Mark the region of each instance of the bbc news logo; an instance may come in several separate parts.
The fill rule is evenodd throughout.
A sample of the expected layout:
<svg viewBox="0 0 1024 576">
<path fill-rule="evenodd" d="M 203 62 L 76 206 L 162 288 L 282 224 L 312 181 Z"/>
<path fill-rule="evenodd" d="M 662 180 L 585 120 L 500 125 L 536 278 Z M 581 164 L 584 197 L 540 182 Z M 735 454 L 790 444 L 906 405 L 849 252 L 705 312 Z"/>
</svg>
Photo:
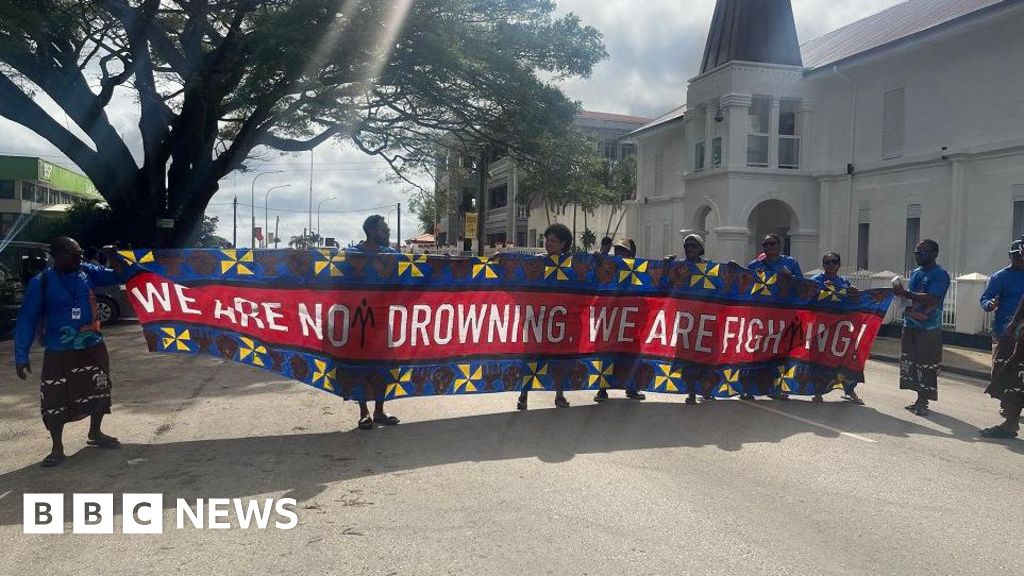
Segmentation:
<svg viewBox="0 0 1024 576">
<path fill-rule="evenodd" d="M 236 527 L 231 523 L 232 517 L 239 529 L 266 529 L 270 527 L 282 530 L 289 530 L 297 526 L 296 500 L 292 498 L 272 499 L 209 498 L 190 501 L 179 498 L 175 504 L 176 529 L 181 530 L 188 526 L 197 529 L 230 529 Z M 121 534 L 160 534 L 164 533 L 163 494 L 122 494 L 120 508 L 115 508 L 114 494 L 90 493 L 72 494 L 72 506 L 70 512 L 73 534 L 113 534 L 115 530 L 114 521 L 117 512 L 121 512 Z M 23 499 L 23 534 L 63 534 L 65 530 L 65 495 L 60 493 L 25 493 Z"/>
</svg>

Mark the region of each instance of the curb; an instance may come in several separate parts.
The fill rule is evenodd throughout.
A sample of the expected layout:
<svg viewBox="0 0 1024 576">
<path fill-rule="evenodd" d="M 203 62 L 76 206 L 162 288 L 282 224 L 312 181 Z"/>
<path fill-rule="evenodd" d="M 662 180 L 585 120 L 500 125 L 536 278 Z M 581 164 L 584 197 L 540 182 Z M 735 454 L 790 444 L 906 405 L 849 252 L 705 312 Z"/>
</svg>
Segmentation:
<svg viewBox="0 0 1024 576">
<path fill-rule="evenodd" d="M 940 371 L 980 380 L 987 382 L 990 378 L 991 374 L 989 370 L 981 370 L 943 365 Z M 869 356 L 869 359 L 883 362 L 899 364 L 900 360 L 898 357 L 874 353 Z"/>
</svg>

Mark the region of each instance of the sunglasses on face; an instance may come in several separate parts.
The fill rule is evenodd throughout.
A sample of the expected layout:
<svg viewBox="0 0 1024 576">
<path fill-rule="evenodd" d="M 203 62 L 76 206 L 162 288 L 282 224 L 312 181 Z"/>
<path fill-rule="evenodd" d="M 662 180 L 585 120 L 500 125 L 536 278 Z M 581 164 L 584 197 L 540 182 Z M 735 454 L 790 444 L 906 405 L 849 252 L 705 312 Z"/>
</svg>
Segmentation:
<svg viewBox="0 0 1024 576">
<path fill-rule="evenodd" d="M 774 241 L 764 241 L 766 242 L 762 242 L 762 247 L 767 247 L 774 246 L 778 244 L 778 242 Z"/>
<path fill-rule="evenodd" d="M 930 250 L 915 250 L 914 253 L 916 255 L 925 255 L 930 254 Z"/>
<path fill-rule="evenodd" d="M 823 265 L 838 265 L 841 263 L 837 260 L 823 260 Z"/>
<path fill-rule="evenodd" d="M 699 245 L 693 244 L 684 244 L 684 249 L 692 250 L 695 249 L 699 249 L 700 247 Z"/>
<path fill-rule="evenodd" d="M 1008 253 L 1010 257 L 1019 257 L 1023 255 L 1024 255 L 1024 252 L 1020 251 L 1009 251 Z"/>
</svg>

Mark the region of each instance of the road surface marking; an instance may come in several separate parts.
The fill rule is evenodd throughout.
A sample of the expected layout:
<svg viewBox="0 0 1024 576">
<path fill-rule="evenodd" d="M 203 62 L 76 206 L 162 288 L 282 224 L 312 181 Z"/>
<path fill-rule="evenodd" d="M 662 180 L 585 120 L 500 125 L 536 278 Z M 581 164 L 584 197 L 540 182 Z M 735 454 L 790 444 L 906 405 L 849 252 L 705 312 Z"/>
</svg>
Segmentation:
<svg viewBox="0 0 1024 576">
<path fill-rule="evenodd" d="M 7 491 L 2 494 L 0 494 L 0 499 L 2 499 L 11 493 L 11 491 Z"/>
<path fill-rule="evenodd" d="M 823 424 L 794 415 L 778 410 L 764 406 L 757 402 L 741 401 L 746 405 L 763 410 L 794 420 L 833 432 L 841 435 L 846 436 L 869 443 L 877 443 L 877 441 L 855 434 L 851 433 Z"/>
</svg>

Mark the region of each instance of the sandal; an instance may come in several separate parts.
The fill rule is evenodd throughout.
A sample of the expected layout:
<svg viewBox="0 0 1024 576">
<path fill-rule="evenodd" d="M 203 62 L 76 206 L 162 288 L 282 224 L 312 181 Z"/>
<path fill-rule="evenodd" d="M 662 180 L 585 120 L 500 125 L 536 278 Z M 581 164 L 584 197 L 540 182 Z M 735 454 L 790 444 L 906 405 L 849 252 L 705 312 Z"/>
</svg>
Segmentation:
<svg viewBox="0 0 1024 576">
<path fill-rule="evenodd" d="M 400 423 L 399 419 L 392 415 L 384 414 L 381 416 L 374 416 L 373 421 L 375 424 L 388 425 L 396 425 Z"/>
<path fill-rule="evenodd" d="M 559 396 L 555 398 L 555 406 L 559 408 L 566 408 L 570 406 L 570 404 L 563 396 Z"/>
<path fill-rule="evenodd" d="M 522 411 L 527 410 L 527 396 L 520 396 L 517 402 L 516 409 Z"/>
<path fill-rule="evenodd" d="M 741 400 L 754 400 L 755 398 L 753 394 L 747 393 L 743 393 L 739 396 Z"/>
<path fill-rule="evenodd" d="M 844 394 L 841 398 L 845 401 L 858 405 L 864 405 L 864 401 L 860 397 L 855 394 Z"/>
<path fill-rule="evenodd" d="M 358 429 L 363 430 L 370 430 L 374 428 L 374 423 L 372 418 L 368 415 L 360 418 L 358 422 Z"/>
<path fill-rule="evenodd" d="M 594 398 L 594 402 L 599 403 L 607 401 L 609 397 L 606 391 L 602 389 L 595 394 Z"/>
<path fill-rule="evenodd" d="M 1018 431 L 1011 431 L 1006 429 L 1001 426 L 994 426 L 979 431 L 980 436 L 987 438 L 998 439 L 1012 439 L 1018 436 Z"/>
<path fill-rule="evenodd" d="M 693 405 L 697 404 L 696 398 L 694 397 L 687 397 L 684 401 L 685 404 L 689 405 Z"/>
<path fill-rule="evenodd" d="M 55 454 L 51 453 L 44 458 L 41 463 L 41 466 L 46 468 L 50 467 L 54 467 L 62 464 L 66 460 L 66 456 L 62 454 Z"/>
<path fill-rule="evenodd" d="M 103 434 L 101 434 L 97 439 L 87 439 L 86 444 L 89 446 L 94 446 L 103 449 L 119 449 L 121 445 L 117 438 Z"/>
<path fill-rule="evenodd" d="M 645 400 L 646 398 L 645 393 L 634 390 L 626 390 L 626 397 L 630 399 L 637 400 Z"/>
<path fill-rule="evenodd" d="M 779 401 L 789 401 L 790 398 L 788 393 L 783 392 L 778 394 L 770 394 L 769 397 L 774 400 Z"/>
</svg>

